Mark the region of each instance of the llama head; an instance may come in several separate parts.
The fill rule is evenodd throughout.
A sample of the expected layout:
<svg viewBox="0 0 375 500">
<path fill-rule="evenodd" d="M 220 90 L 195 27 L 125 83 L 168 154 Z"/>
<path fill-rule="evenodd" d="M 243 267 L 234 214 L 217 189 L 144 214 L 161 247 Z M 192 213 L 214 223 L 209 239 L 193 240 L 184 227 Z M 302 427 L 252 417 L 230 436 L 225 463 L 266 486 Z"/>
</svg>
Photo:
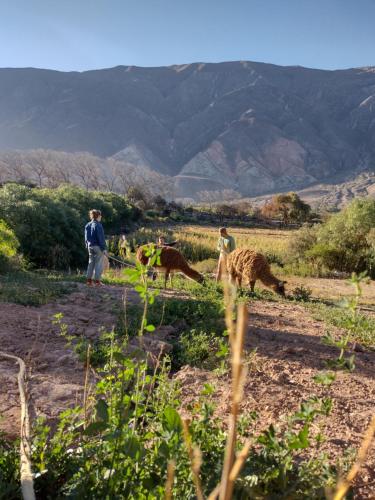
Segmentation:
<svg viewBox="0 0 375 500">
<path fill-rule="evenodd" d="M 272 287 L 276 293 L 277 293 L 283 297 L 285 297 L 285 284 L 288 282 L 284 281 L 280 281 Z"/>
<path fill-rule="evenodd" d="M 204 276 L 205 275 L 201 275 L 201 276 L 198 281 L 198 283 L 202 285 L 202 286 L 206 286 L 206 282 Z"/>
</svg>

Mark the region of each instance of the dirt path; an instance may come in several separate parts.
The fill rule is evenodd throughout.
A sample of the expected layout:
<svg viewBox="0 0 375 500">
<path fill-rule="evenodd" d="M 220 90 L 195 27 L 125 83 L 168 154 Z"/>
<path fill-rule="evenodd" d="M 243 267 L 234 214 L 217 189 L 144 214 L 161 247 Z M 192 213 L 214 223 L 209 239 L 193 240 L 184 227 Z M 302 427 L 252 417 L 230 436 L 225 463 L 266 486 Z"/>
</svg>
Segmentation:
<svg viewBox="0 0 375 500">
<path fill-rule="evenodd" d="M 290 413 L 297 409 L 300 403 L 313 395 L 332 398 L 334 402 L 332 416 L 328 419 L 324 429 L 327 439 L 321 448 L 338 458 L 350 447 L 357 447 L 375 409 L 375 352 L 356 352 L 356 369 L 354 373 L 338 372 L 336 380 L 328 390 L 313 382 L 313 376 L 320 370 L 324 369 L 324 360 L 333 359 L 337 354 L 336 350 L 322 344 L 321 339 L 327 328 L 323 323 L 312 319 L 307 311 L 301 306 L 289 303 L 275 303 L 258 301 L 252 303 L 250 307 L 249 327 L 245 346 L 249 363 L 249 369 L 244 387 L 243 412 L 256 410 L 260 417 L 255 428 L 258 432 L 273 422 L 279 421 L 281 415 Z M 196 368 L 185 367 L 175 376 L 182 384 L 182 394 L 184 406 L 197 400 L 204 384 L 208 382 L 216 387 L 215 401 L 217 405 L 217 414 L 225 419 L 230 410 L 230 379 L 228 375 L 219 377 L 210 372 Z M 375 498 L 375 447 L 374 445 L 367 466 L 361 473 L 356 490 L 356 498 Z"/>
</svg>

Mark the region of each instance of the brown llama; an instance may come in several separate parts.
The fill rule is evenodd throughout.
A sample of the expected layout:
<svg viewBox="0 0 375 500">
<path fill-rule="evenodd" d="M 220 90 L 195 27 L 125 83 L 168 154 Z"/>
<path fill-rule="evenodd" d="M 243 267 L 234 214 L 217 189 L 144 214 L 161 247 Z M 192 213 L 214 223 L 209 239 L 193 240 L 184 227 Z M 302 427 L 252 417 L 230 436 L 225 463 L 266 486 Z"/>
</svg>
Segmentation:
<svg viewBox="0 0 375 500">
<path fill-rule="evenodd" d="M 196 271 L 190 267 L 181 253 L 175 248 L 167 246 L 160 246 L 162 247 L 157 247 L 160 252 L 160 265 L 153 265 L 154 268 L 165 272 L 165 277 L 164 288 L 166 288 L 166 284 L 170 273 L 174 271 L 182 272 L 187 277 L 200 283 L 203 283 L 204 279 L 203 275 Z M 143 265 L 147 265 L 149 258 L 146 254 L 146 249 L 151 247 L 147 245 L 145 245 L 138 248 L 136 256 L 138 261 Z"/>
<path fill-rule="evenodd" d="M 272 288 L 277 293 L 285 297 L 285 282 L 278 279 L 271 273 L 270 266 L 265 257 L 261 254 L 249 249 L 237 249 L 228 255 L 227 260 L 227 268 L 231 281 L 236 283 L 240 288 L 242 284 L 242 280 L 246 280 L 249 283 L 251 291 L 254 292 L 255 283 L 258 278 L 265 286 Z"/>
</svg>

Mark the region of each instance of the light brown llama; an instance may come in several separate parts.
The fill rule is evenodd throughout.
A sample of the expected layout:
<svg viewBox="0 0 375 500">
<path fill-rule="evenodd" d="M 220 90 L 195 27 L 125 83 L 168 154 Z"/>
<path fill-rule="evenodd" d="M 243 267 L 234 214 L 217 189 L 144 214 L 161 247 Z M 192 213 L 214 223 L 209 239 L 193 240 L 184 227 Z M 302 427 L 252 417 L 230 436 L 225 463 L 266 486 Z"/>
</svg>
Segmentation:
<svg viewBox="0 0 375 500">
<path fill-rule="evenodd" d="M 164 289 L 166 285 L 170 272 L 177 271 L 181 272 L 189 278 L 198 282 L 199 283 L 203 283 L 204 279 L 203 275 L 196 271 L 190 267 L 181 253 L 175 248 L 167 246 L 157 247 L 160 251 L 160 265 L 153 265 L 154 268 L 165 272 L 165 276 Z M 149 258 L 146 254 L 146 249 L 151 247 L 147 245 L 145 245 L 138 248 L 136 256 L 138 261 L 143 265 L 147 265 Z"/>
<path fill-rule="evenodd" d="M 243 280 L 248 282 L 252 292 L 254 291 L 255 283 L 258 278 L 265 286 L 269 287 L 279 294 L 285 296 L 285 282 L 278 279 L 271 273 L 270 266 L 265 257 L 261 254 L 249 249 L 236 249 L 227 256 L 227 269 L 232 282 L 236 281 L 237 284 L 240 288 Z"/>
</svg>

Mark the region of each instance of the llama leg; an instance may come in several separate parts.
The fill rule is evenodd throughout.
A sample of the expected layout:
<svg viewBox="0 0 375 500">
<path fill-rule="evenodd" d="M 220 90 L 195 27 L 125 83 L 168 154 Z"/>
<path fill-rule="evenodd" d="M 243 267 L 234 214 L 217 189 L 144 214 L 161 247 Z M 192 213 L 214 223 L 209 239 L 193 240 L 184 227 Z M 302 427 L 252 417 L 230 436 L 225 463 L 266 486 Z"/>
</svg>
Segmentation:
<svg viewBox="0 0 375 500">
<path fill-rule="evenodd" d="M 167 282 L 169 275 L 170 272 L 168 268 L 165 272 L 164 288 L 165 290 L 167 287 Z"/>
<path fill-rule="evenodd" d="M 241 288 L 242 284 L 242 276 L 238 275 L 236 278 L 236 283 L 238 288 Z"/>
<path fill-rule="evenodd" d="M 254 293 L 255 283 L 255 281 L 250 281 L 250 288 L 252 293 Z"/>
</svg>

